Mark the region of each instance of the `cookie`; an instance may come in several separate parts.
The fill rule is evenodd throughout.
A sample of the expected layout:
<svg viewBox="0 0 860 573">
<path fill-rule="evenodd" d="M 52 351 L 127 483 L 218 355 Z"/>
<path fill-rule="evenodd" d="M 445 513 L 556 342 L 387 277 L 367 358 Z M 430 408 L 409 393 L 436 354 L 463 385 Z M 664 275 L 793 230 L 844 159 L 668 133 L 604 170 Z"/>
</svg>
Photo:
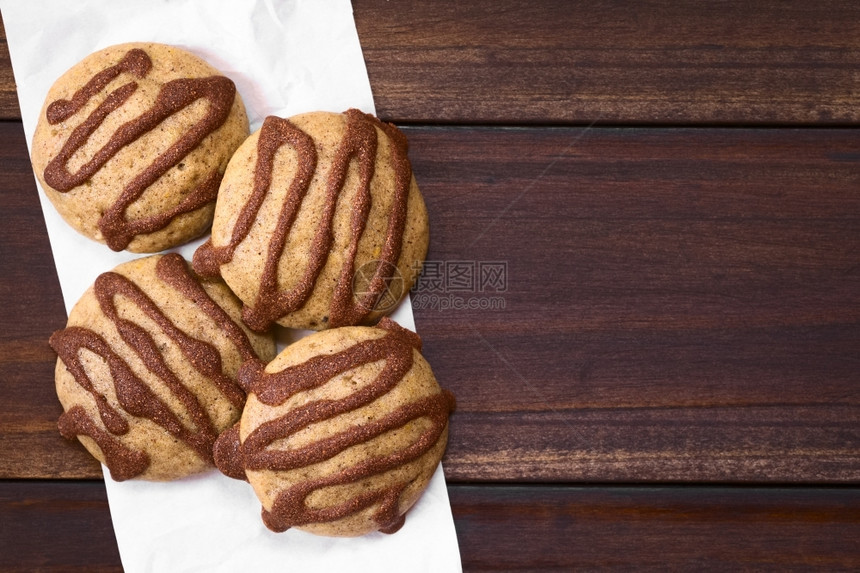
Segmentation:
<svg viewBox="0 0 860 573">
<path fill-rule="evenodd" d="M 128 43 L 109 47 L 87 56 L 61 76 L 49 90 L 33 135 L 31 159 L 36 175 L 47 196 L 64 220 L 82 234 L 114 249 L 153 254 L 203 235 L 211 224 L 218 187 L 231 154 L 250 133 L 245 108 L 233 82 L 202 59 L 177 47 L 153 43 Z"/>
<path fill-rule="evenodd" d="M 344 327 L 316 332 L 287 347 L 268 366 L 254 360 L 242 365 L 238 380 L 249 393 L 240 422 L 220 436 L 215 445 L 215 463 L 226 476 L 248 480 L 262 504 L 263 523 L 276 532 L 292 527 L 325 536 L 360 536 L 377 530 L 391 534 L 403 526 L 405 513 L 415 503 L 428 484 L 443 455 L 447 442 L 449 414 L 455 405 L 453 395 L 440 388 L 427 362 L 420 353 L 421 338 L 384 317 L 376 327 Z"/>
<path fill-rule="evenodd" d="M 173 480 L 213 468 L 212 448 L 217 435 L 239 420 L 246 396 L 235 380 L 241 363 L 253 359 L 270 360 L 276 353 L 273 337 L 249 332 L 240 321 L 240 303 L 221 281 L 199 281 L 180 254 L 150 255 L 121 265 L 99 276 L 70 312 L 67 327 L 51 335 L 50 344 L 58 355 L 55 376 L 57 394 L 64 410 L 57 424 L 62 435 L 72 441 L 76 436 L 92 455 L 107 466 L 113 479 L 121 481 L 133 478 L 157 481 Z"/>
<path fill-rule="evenodd" d="M 426 208 L 409 163 L 407 140 L 398 129 L 354 108 L 344 113 L 312 112 L 285 119 L 271 116 L 239 148 L 230 161 L 219 191 L 211 238 L 198 249 L 193 260 L 195 271 L 206 276 L 220 275 L 244 303 L 243 318 L 252 329 L 264 330 L 274 323 L 288 327 L 319 330 L 342 326 L 372 324 L 395 307 L 410 289 L 427 253 L 429 226 Z"/>
</svg>

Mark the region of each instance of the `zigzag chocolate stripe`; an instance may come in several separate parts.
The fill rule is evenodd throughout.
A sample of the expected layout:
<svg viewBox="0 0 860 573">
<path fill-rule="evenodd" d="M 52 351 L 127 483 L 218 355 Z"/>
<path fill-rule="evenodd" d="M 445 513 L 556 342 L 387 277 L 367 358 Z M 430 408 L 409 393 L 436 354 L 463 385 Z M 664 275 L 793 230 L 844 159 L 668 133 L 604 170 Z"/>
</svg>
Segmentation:
<svg viewBox="0 0 860 573">
<path fill-rule="evenodd" d="M 176 216 L 193 211 L 215 200 L 222 175 L 215 169 L 176 206 L 168 211 L 131 221 L 125 217 L 125 210 L 163 175 L 192 151 L 203 139 L 223 125 L 230 113 L 236 93 L 234 82 L 223 76 L 212 76 L 205 78 L 173 80 L 163 85 L 152 107 L 136 118 L 120 126 L 105 145 L 75 173 L 70 172 L 67 165 L 72 156 L 82 147 L 110 113 L 123 105 L 138 88 L 137 82 L 129 82 L 111 92 L 71 134 L 57 155 L 45 166 L 44 177 L 46 183 L 59 192 L 67 192 L 91 178 L 120 150 L 156 127 L 165 119 L 202 98 L 209 102 L 205 115 L 154 161 L 128 183 L 117 200 L 104 214 L 98 224 L 109 248 L 118 251 L 126 248 L 135 235 L 155 232 L 167 226 Z M 131 49 L 119 63 L 98 73 L 69 100 L 57 100 L 48 106 L 46 114 L 49 123 L 54 124 L 69 118 L 82 109 L 84 105 L 124 71 L 143 79 L 152 67 L 151 58 L 141 49 Z"/>
<path fill-rule="evenodd" d="M 143 452 L 134 452 L 113 437 L 126 434 L 130 429 L 127 420 L 94 386 L 81 361 L 80 351 L 86 349 L 103 358 L 110 369 L 119 406 L 128 414 L 152 420 L 172 435 L 183 441 L 203 459 L 212 461 L 212 449 L 217 433 L 205 411 L 193 393 L 186 388 L 166 363 L 152 335 L 140 326 L 119 316 L 114 300 L 118 295 L 132 302 L 158 326 L 163 334 L 173 341 L 196 370 L 208 378 L 216 388 L 239 409 L 244 404 L 245 394 L 223 373 L 220 354 L 211 344 L 194 338 L 179 329 L 137 285 L 119 273 L 109 272 L 99 276 L 93 289 L 102 311 L 115 325 L 123 341 L 133 349 L 146 367 L 163 382 L 189 415 L 197 431 L 188 430 L 176 415 L 131 369 L 102 336 L 87 328 L 72 326 L 56 332 L 50 337 L 50 343 L 79 385 L 92 395 L 97 405 L 104 430 L 79 406 L 74 407 L 60 417 L 58 425 L 63 436 L 71 440 L 78 435 L 87 435 L 97 443 L 105 455 L 112 476 L 119 481 L 140 475 L 149 465 L 149 457 Z M 214 301 L 191 275 L 184 260 L 178 253 L 161 256 L 156 267 L 157 276 L 178 290 L 188 302 L 218 323 L 245 360 L 257 357 L 246 335 Z"/>
<path fill-rule="evenodd" d="M 288 450 L 268 449 L 273 442 L 289 437 L 309 425 L 329 419 L 369 404 L 393 389 L 413 366 L 413 349 L 421 348 L 418 336 L 384 317 L 378 326 L 389 331 L 383 338 L 361 342 L 332 355 L 318 356 L 274 374 L 264 372 L 262 363 L 256 361 L 244 364 L 240 372 L 240 383 L 262 402 L 271 405 L 281 404 L 297 393 L 321 386 L 337 375 L 363 365 L 385 359 L 383 370 L 376 379 L 353 394 L 338 400 L 317 400 L 291 411 L 286 415 L 260 425 L 239 445 L 238 426 L 222 435 L 216 447 L 216 462 L 231 477 L 243 477 L 243 470 L 290 470 L 308 466 L 331 458 L 343 451 L 422 418 L 432 422 L 416 440 L 405 448 L 385 456 L 368 459 L 330 475 L 301 482 L 278 494 L 271 511 L 262 510 L 264 522 L 273 531 L 283 531 L 292 526 L 338 520 L 376 504 L 380 506 L 374 517 L 383 532 L 394 533 L 403 523 L 403 517 L 398 515 L 398 501 L 409 481 L 375 491 L 365 492 L 333 507 L 309 508 L 304 501 L 315 491 L 326 487 L 359 482 L 369 476 L 384 473 L 420 458 L 434 446 L 444 430 L 454 403 L 453 395 L 446 391 L 401 406 L 378 420 L 330 436 L 299 448 Z"/>
<path fill-rule="evenodd" d="M 67 119 L 79 111 L 96 94 L 100 92 L 114 79 L 124 72 L 130 73 L 139 78 L 145 77 L 152 67 L 151 58 L 141 49 L 132 49 L 115 65 L 105 69 L 98 73 L 88 82 L 74 94 L 71 100 L 60 99 L 53 102 L 46 108 L 46 118 L 51 125 L 59 123 Z M 125 85 L 121 89 L 129 89 L 133 92 L 138 85 L 133 82 Z"/>
<path fill-rule="evenodd" d="M 283 145 L 291 145 L 297 152 L 299 167 L 291 183 L 269 244 L 257 300 L 243 309 L 243 319 L 253 330 L 264 331 L 281 317 L 302 307 L 311 295 L 315 284 L 326 263 L 333 241 L 333 219 L 338 199 L 344 188 L 348 167 L 353 160 L 357 161 L 360 181 L 350 220 L 351 237 L 346 252 L 346 261 L 340 271 L 329 315 L 330 327 L 356 324 L 369 314 L 386 289 L 387 270 L 395 267 L 401 252 L 412 173 L 408 159 L 406 139 L 396 128 L 358 110 L 352 109 L 345 112 L 347 122 L 346 131 L 335 156 L 326 185 L 323 215 L 310 247 L 309 261 L 299 281 L 289 292 L 278 290 L 277 270 L 288 236 L 317 167 L 317 155 L 313 139 L 288 120 L 271 116 L 264 120 L 258 139 L 253 191 L 248 201 L 243 207 L 227 245 L 214 247 L 210 238 L 194 255 L 194 268 L 200 275 L 213 276 L 219 275 L 219 266 L 230 262 L 237 247 L 248 235 L 270 187 L 275 154 Z M 392 141 L 392 164 L 395 174 L 395 190 L 380 260 L 361 300 L 353 301 L 352 283 L 359 241 L 365 229 L 371 206 L 370 184 L 374 174 L 378 144 L 376 128 L 381 129 Z"/>
</svg>

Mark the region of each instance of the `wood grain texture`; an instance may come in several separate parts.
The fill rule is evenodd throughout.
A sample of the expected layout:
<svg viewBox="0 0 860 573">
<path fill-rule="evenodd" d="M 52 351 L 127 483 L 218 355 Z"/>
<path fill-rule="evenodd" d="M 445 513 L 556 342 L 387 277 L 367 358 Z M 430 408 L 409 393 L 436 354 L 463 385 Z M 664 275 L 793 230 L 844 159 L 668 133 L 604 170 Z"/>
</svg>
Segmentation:
<svg viewBox="0 0 860 573">
<path fill-rule="evenodd" d="M 396 121 L 478 123 L 609 123 L 856 124 L 860 118 L 860 4 L 848 2 L 640 2 L 610 1 L 588 2 L 507 0 L 479 2 L 450 1 L 399 5 L 373 0 L 355 0 L 354 12 L 379 115 Z"/>
<path fill-rule="evenodd" d="M 459 397 L 444 468 L 450 481 L 794 482 L 856 482 L 860 477 L 860 417 L 857 352 L 860 340 L 860 143 L 852 130 L 594 129 L 408 128 L 413 166 L 428 204 L 433 232 L 429 261 L 441 265 L 444 284 L 420 283 L 412 299 L 425 353 L 441 382 Z M 53 433 L 58 409 L 52 386 L 53 355 L 41 341 L 65 321 L 45 236 L 32 232 L 30 249 L 8 249 L 0 282 L 6 300 L 17 301 L 1 310 L 3 400 L 15 406 L 0 413 L 4 430 L 0 474 L 5 477 L 100 477 L 99 469 L 82 451 Z M 5 179 L 0 200 L 16 214 L 3 229 L 2 245 L 18 244 L 17 236 L 43 225 L 19 124 L 0 124 Z M 505 263 L 504 291 L 482 290 L 478 280 L 466 290 L 444 267 Z M 452 308 L 457 301 L 477 301 L 478 308 Z M 480 308 L 488 300 L 502 301 L 504 309 Z"/>
<path fill-rule="evenodd" d="M 44 572 L 59 572 L 103 573 L 123 570 L 112 526 L 104 484 L 100 482 L 0 481 L 0 570 L 6 573 Z"/>
<path fill-rule="evenodd" d="M 437 288 L 414 293 L 417 326 L 425 341 L 425 352 L 439 379 L 458 396 L 446 469 L 452 480 L 783 481 L 851 481 L 860 479 L 860 389 L 857 351 L 860 341 L 860 141 L 853 130 L 435 129 L 408 129 L 414 168 L 428 203 L 432 233 L 429 259 L 438 265 L 502 261 L 508 266 L 504 293 Z M 488 299 L 502 299 L 504 309 L 468 308 Z"/>
<path fill-rule="evenodd" d="M 6 40 L 5 29 L 3 26 L 2 13 L 0 13 L 0 120 L 21 120 L 21 114 L 17 96 L 16 86 L 8 48 L 8 44 Z"/>
<path fill-rule="evenodd" d="M 860 115 L 860 5 L 850 1 L 792 2 L 625 2 L 621 0 L 593 2 L 498 0 L 393 4 L 384 0 L 355 0 L 354 13 L 379 116 L 396 122 L 477 123 L 769 124 L 857 125 Z M 0 34 L 0 119 L 20 119 L 4 32 Z"/>
<path fill-rule="evenodd" d="M 860 529 L 860 497 L 857 490 L 825 489 L 565 487 L 459 487 L 449 487 L 449 492 L 465 571 L 652 571 L 848 571 L 860 568 L 860 551 L 856 542 Z"/>
<path fill-rule="evenodd" d="M 732 570 L 781 571 L 809 570 L 848 571 L 860 567 L 860 551 L 855 540 L 860 533 L 860 493 L 857 489 L 670 488 L 592 487 L 448 486 L 464 571 L 528 570 L 533 571 L 612 570 Z M 0 481 L 0 571 L 121 571 L 121 564 L 113 535 L 104 486 L 99 482 L 56 482 Z"/>
<path fill-rule="evenodd" d="M 54 365 L 57 357 L 47 343 L 49 334 L 65 325 L 66 314 L 26 147 L 21 123 L 0 123 L 0 210 L 2 217 L 0 228 L 0 326 L 0 401 L 4 406 L 0 421 L 0 478 L 52 477 L 101 477 L 100 468 L 83 448 L 69 443 L 59 435 L 56 422 L 62 410 L 54 389 Z"/>
</svg>

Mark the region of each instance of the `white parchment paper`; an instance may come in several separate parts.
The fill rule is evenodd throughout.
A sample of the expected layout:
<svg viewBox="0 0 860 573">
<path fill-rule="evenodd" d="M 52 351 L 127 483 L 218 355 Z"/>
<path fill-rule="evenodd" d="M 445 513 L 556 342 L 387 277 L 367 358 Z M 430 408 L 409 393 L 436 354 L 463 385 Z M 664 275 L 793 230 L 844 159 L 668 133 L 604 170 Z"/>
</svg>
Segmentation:
<svg viewBox="0 0 860 573">
<path fill-rule="evenodd" d="M 342 111 L 352 106 L 375 114 L 373 99 L 349 0 L 0 0 L 28 147 L 46 94 L 57 77 L 89 53 L 113 44 L 134 41 L 154 41 L 177 45 L 204 58 L 235 82 L 248 111 L 252 131 L 258 129 L 267 115 L 289 116 L 312 110 Z M 226 478 L 216 471 L 171 483 L 115 482 L 104 472 L 112 518 L 124 569 L 129 572 L 182 571 L 425 571 L 442 572 L 462 570 L 444 476 L 440 466 L 424 495 L 408 515 L 404 527 L 394 535 L 374 534 L 356 539 L 322 538 L 291 529 L 278 535 L 267 530 L 260 519 L 260 505 L 247 483 Z M 67 311 L 100 274 L 138 255 L 115 252 L 76 233 L 60 217 L 40 191 L 40 198 Z M 392 316 L 403 326 L 416 329 L 408 299 Z M 202 239 L 177 249 L 189 260 Z M 288 331 L 285 340 L 302 334 Z"/>
</svg>

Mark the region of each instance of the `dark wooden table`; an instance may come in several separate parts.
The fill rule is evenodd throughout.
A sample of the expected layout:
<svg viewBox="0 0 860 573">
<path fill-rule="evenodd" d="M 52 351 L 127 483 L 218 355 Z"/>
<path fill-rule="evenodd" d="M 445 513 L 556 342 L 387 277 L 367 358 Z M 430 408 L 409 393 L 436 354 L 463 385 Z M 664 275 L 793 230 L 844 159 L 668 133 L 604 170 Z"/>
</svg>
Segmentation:
<svg viewBox="0 0 860 573">
<path fill-rule="evenodd" d="M 465 570 L 680 569 L 684 570 L 860 569 L 860 4 L 853 2 L 595 2 L 504 1 L 415 3 L 355 0 L 355 16 L 380 117 L 402 126 L 411 141 L 410 157 L 431 212 L 433 281 L 415 305 L 416 323 L 437 376 L 459 397 L 444 465 Z M 85 452 L 60 438 L 55 423 L 61 410 L 53 391 L 54 359 L 46 339 L 66 318 L 29 161 L 4 34 L 0 39 L 0 518 L 0 569 L 7 571 L 107 571 L 121 569 L 100 470 Z"/>
</svg>

